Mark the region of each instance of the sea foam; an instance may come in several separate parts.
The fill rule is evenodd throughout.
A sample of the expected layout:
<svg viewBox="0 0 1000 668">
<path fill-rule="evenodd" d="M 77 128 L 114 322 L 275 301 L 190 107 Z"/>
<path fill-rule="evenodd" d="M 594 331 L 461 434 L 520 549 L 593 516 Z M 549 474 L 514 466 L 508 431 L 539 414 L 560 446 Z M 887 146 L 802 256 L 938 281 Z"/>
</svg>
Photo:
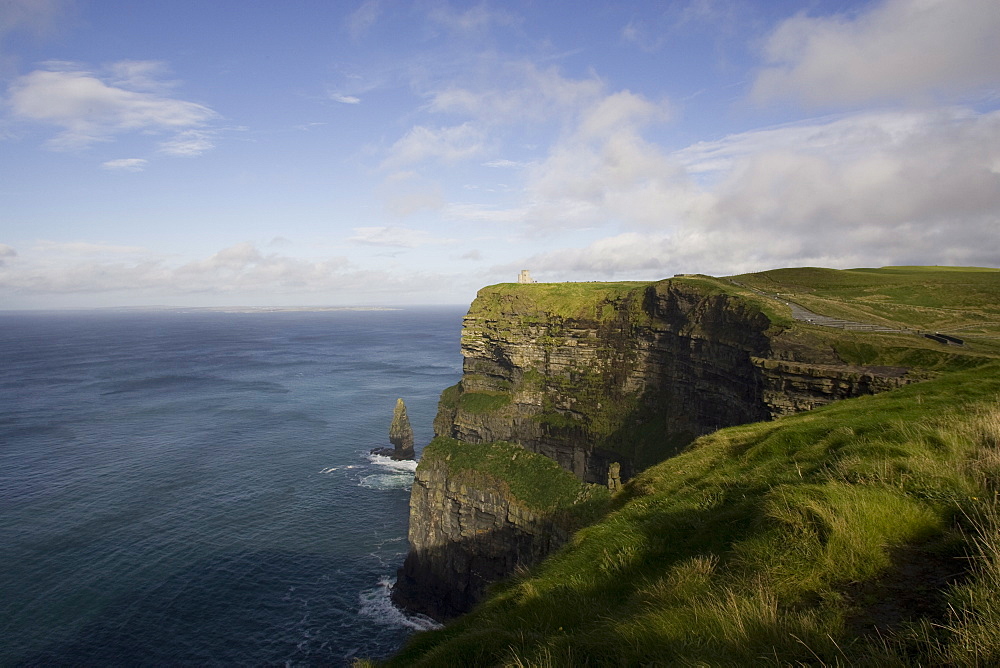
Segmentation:
<svg viewBox="0 0 1000 668">
<path fill-rule="evenodd" d="M 389 577 L 382 577 L 376 587 L 361 592 L 359 596 L 360 606 L 359 613 L 384 625 L 409 628 L 418 631 L 423 631 L 441 628 L 442 625 L 429 617 L 419 614 L 408 614 L 396 607 L 392 602 L 390 597 L 392 582 Z"/>
<path fill-rule="evenodd" d="M 369 460 L 379 472 L 363 476 L 359 480 L 359 485 L 366 488 L 383 490 L 394 489 L 409 489 L 412 485 L 417 462 L 410 460 L 394 460 L 389 457 L 373 454 L 368 454 Z"/>
</svg>

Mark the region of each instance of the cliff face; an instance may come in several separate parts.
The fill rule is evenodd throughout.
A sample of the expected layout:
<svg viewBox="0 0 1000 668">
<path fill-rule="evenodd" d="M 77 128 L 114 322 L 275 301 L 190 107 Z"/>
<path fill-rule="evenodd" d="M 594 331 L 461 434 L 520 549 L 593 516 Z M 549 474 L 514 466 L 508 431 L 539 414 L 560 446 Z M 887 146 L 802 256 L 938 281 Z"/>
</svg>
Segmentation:
<svg viewBox="0 0 1000 668">
<path fill-rule="evenodd" d="M 521 291 L 499 287 L 483 289 L 464 321 L 462 344 L 465 371 L 461 383 L 444 394 L 435 433 L 471 443 L 508 440 L 551 458 L 586 482 L 606 483 L 610 463 L 619 462 L 624 479 L 674 453 L 696 437 L 725 426 L 770 419 L 845 398 L 890 388 L 906 382 L 905 369 L 851 367 L 842 363 L 829 351 L 785 344 L 761 311 L 739 298 L 680 282 L 664 281 L 641 288 L 603 292 L 596 286 L 587 309 L 561 311 L 536 295 L 544 286 L 522 286 Z"/>
<path fill-rule="evenodd" d="M 585 524 L 605 507 L 610 495 L 606 488 L 584 484 L 549 459 L 511 443 L 469 444 L 437 437 L 423 451 L 411 492 L 409 538 L 411 547 L 393 590 L 393 601 L 406 608 L 444 620 L 466 611 L 482 598 L 486 585 L 538 561 L 568 540 L 571 530 Z"/>
<path fill-rule="evenodd" d="M 490 287 L 481 291 L 465 319 L 462 333 L 463 375 L 461 382 L 443 393 L 435 423 L 435 435 L 471 445 L 507 441 L 552 460 L 583 483 L 615 484 L 679 451 L 695 437 L 726 426 L 770 419 L 845 398 L 890 389 L 909 382 L 904 368 L 849 366 L 830 349 L 792 343 L 755 304 L 724 293 L 709 282 L 664 281 L 652 284 L 547 284 Z M 566 540 L 566 529 L 548 512 L 529 511 L 512 499 L 505 474 L 456 480 L 442 456 L 429 447 L 419 465 L 411 497 L 410 551 L 393 594 L 398 603 L 442 619 L 467 610 L 481 598 L 485 584 L 534 563 Z M 534 485 L 549 485 L 543 476 Z"/>
<path fill-rule="evenodd" d="M 409 539 L 412 549 L 399 572 L 393 598 L 398 605 L 440 619 L 453 617 L 468 610 L 482 598 L 486 586 L 516 571 L 518 567 L 533 564 L 565 542 L 568 534 L 549 517 L 526 508 L 514 501 L 500 480 L 480 480 L 478 485 L 470 486 L 449 478 L 447 465 L 440 460 L 419 466 L 411 493 Z"/>
</svg>

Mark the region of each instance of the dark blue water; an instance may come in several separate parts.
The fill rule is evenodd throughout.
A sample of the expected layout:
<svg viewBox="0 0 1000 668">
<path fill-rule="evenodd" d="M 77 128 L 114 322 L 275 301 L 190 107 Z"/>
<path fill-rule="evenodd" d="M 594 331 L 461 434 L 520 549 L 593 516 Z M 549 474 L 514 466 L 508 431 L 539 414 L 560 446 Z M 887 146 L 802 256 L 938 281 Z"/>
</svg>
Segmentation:
<svg viewBox="0 0 1000 668">
<path fill-rule="evenodd" d="M 460 377 L 459 337 L 463 308 L 367 311 L 243 313 L 196 312 L 0 314 L 0 665 L 343 664 L 358 656 L 386 657 L 424 620 L 404 616 L 388 604 L 386 587 L 405 555 L 408 495 L 414 466 L 368 456 L 370 448 L 385 445 L 396 397 L 405 398 L 419 448 L 430 440 L 438 393 Z"/>
</svg>

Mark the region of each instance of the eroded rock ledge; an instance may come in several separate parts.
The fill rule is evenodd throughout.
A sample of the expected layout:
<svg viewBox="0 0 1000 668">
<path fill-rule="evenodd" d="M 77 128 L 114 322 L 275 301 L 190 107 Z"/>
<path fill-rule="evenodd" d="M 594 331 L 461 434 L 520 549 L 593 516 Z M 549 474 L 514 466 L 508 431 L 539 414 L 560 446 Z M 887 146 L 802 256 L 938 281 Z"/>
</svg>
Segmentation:
<svg viewBox="0 0 1000 668">
<path fill-rule="evenodd" d="M 849 397 L 884 391 L 912 381 L 905 368 L 856 366 L 843 362 L 831 347 L 811 345 L 789 335 L 752 299 L 729 294 L 708 278 L 640 284 L 571 284 L 497 285 L 481 290 L 464 321 L 462 337 L 463 376 L 459 384 L 443 392 L 434 430 L 456 447 L 508 442 L 554 461 L 581 483 L 608 484 L 609 470 L 625 480 L 641 470 L 676 453 L 697 437 L 726 426 L 771 419 Z M 486 584 L 534 563 L 567 540 L 567 523 L 558 521 L 551 510 L 532 510 L 512 495 L 505 474 L 457 477 L 443 458 L 429 447 L 419 465 L 410 503 L 410 552 L 393 593 L 397 602 L 443 620 L 466 611 L 480 599 Z"/>
<path fill-rule="evenodd" d="M 447 619 L 467 611 L 481 599 L 487 585 L 539 560 L 566 542 L 572 524 L 569 514 L 557 512 L 557 506 L 573 504 L 583 491 L 574 480 L 560 500 L 535 509 L 513 492 L 504 477 L 482 471 L 486 466 L 480 462 L 453 463 L 446 449 L 458 446 L 483 449 L 487 446 L 461 446 L 453 442 L 437 441 L 426 449 L 411 492 L 409 539 L 412 548 L 399 572 L 392 599 L 402 607 L 440 619 Z M 507 448 L 491 447 L 484 457 L 517 457 L 516 446 L 501 444 Z M 527 462 L 530 453 L 524 453 L 523 467 L 535 467 L 538 461 Z M 556 479 L 560 472 L 549 471 Z"/>
</svg>

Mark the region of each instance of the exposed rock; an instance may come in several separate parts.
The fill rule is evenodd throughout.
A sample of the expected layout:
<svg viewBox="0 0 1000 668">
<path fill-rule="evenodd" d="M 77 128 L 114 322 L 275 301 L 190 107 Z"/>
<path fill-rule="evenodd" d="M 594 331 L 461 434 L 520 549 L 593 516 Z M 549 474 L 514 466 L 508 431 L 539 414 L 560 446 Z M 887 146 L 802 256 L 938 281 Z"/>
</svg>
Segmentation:
<svg viewBox="0 0 1000 668">
<path fill-rule="evenodd" d="M 443 621 L 467 611 L 481 599 L 487 585 L 539 560 L 564 543 L 568 537 L 567 531 L 545 516 L 527 509 L 511 498 L 502 481 L 492 480 L 474 487 L 449 479 L 447 465 L 439 460 L 426 459 L 418 468 L 411 492 L 409 538 L 411 549 L 398 575 L 391 599 L 398 605 Z"/>
<path fill-rule="evenodd" d="M 680 450 L 694 438 L 726 426 L 770 419 L 848 397 L 889 389 L 910 382 L 905 369 L 846 366 L 832 352 L 786 342 L 764 314 L 740 298 L 707 291 L 683 282 L 664 281 L 621 295 L 600 298 L 587 318 L 554 313 L 531 300 L 532 286 L 519 286 L 524 296 L 490 288 L 482 289 L 464 321 L 462 340 L 464 375 L 458 387 L 443 395 L 434 433 L 473 443 L 511 441 L 552 458 L 584 481 L 606 484 L 610 462 L 620 462 L 622 480 Z"/>
<path fill-rule="evenodd" d="M 370 453 L 390 457 L 395 460 L 413 460 L 415 456 L 413 431 L 409 421 L 404 401 L 398 397 L 389 431 L 389 439 L 394 448 L 385 447 L 372 449 Z"/>
<path fill-rule="evenodd" d="M 462 336 L 463 376 L 459 384 L 442 392 L 434 433 L 472 444 L 508 441 L 550 458 L 583 481 L 615 488 L 641 470 L 677 452 L 697 437 L 727 426 L 771 419 L 846 398 L 891 389 L 912 381 L 904 368 L 854 366 L 843 363 L 832 349 L 806 345 L 783 335 L 760 310 L 743 299 L 688 282 L 667 280 L 630 290 L 593 288 L 594 302 L 564 310 L 545 285 L 496 286 L 481 290 L 464 321 Z M 535 563 L 567 538 L 543 518 L 514 512 L 503 481 L 483 479 L 477 486 L 455 486 L 438 463 L 421 461 L 412 490 L 410 510 L 410 552 L 393 593 L 396 602 L 441 618 L 461 613 L 477 601 L 486 583 L 510 574 L 518 567 Z"/>
<path fill-rule="evenodd" d="M 620 464 L 617 462 L 613 462 L 609 465 L 607 485 L 611 492 L 615 492 L 621 489 L 622 483 L 620 475 Z"/>
</svg>

